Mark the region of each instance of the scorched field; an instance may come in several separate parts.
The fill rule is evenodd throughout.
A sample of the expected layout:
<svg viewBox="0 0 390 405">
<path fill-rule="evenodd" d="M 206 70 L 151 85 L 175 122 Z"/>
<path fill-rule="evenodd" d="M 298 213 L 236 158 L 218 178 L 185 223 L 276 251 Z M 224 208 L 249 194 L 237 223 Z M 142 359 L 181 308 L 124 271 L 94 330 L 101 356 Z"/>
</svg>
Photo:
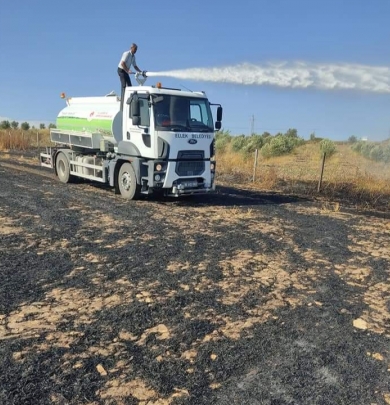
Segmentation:
<svg viewBox="0 0 390 405">
<path fill-rule="evenodd" d="M 330 203 L 322 203 L 275 193 L 255 192 L 220 186 L 216 194 L 183 199 L 148 199 L 127 202 L 110 189 L 85 182 L 61 184 L 51 172 L 33 165 L 0 160 L 0 403 L 5 405 L 40 404 L 110 404 L 166 405 L 170 404 L 271 405 L 351 405 L 390 404 L 390 221 L 382 214 L 359 214 Z"/>
</svg>

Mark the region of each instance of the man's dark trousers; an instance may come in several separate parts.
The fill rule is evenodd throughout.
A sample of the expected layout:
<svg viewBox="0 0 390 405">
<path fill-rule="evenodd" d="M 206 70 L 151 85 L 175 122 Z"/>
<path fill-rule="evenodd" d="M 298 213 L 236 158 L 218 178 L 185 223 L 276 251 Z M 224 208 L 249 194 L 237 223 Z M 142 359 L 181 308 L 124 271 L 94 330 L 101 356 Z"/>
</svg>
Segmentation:
<svg viewBox="0 0 390 405">
<path fill-rule="evenodd" d="M 132 86 L 129 74 L 123 69 L 118 67 L 118 69 L 117 71 L 120 78 L 121 86 L 121 110 L 123 109 L 123 105 L 124 99 L 125 88 L 129 86 Z"/>
</svg>

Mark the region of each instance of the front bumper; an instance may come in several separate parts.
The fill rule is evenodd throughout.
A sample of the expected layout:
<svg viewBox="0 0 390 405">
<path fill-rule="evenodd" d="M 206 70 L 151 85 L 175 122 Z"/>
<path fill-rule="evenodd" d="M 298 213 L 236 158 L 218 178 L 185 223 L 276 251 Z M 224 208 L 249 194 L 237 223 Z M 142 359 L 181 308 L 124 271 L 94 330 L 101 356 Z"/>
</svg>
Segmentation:
<svg viewBox="0 0 390 405">
<path fill-rule="evenodd" d="M 173 186 L 171 190 L 167 190 L 167 195 L 177 197 L 187 195 L 202 194 L 206 194 L 214 191 L 215 189 L 215 184 L 214 184 L 210 187 L 186 188 L 183 188 L 178 185 Z"/>
</svg>

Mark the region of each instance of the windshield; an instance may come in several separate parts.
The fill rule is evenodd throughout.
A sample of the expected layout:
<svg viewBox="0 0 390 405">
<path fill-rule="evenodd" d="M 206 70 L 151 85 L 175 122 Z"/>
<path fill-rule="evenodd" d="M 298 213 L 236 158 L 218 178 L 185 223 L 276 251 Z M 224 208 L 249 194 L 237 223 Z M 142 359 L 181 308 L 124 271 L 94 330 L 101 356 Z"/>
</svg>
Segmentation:
<svg viewBox="0 0 390 405">
<path fill-rule="evenodd" d="M 159 95 L 153 98 L 154 111 L 155 129 L 163 131 L 204 132 L 210 132 L 214 130 L 213 124 L 213 120 L 209 103 L 207 99 L 201 98 L 166 95 Z"/>
</svg>

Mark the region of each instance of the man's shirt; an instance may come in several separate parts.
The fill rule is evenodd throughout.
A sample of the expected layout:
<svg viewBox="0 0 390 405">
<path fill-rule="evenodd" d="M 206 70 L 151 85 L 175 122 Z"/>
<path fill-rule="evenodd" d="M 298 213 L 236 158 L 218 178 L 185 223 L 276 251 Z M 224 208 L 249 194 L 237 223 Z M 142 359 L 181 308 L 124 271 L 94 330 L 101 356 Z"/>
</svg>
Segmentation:
<svg viewBox="0 0 390 405">
<path fill-rule="evenodd" d="M 124 52 L 119 63 L 118 67 L 123 69 L 122 65 L 120 64 L 123 62 L 125 63 L 128 69 L 130 69 L 131 65 L 135 66 L 136 64 L 136 59 L 134 54 L 132 54 L 130 50 L 125 52 Z"/>
</svg>

